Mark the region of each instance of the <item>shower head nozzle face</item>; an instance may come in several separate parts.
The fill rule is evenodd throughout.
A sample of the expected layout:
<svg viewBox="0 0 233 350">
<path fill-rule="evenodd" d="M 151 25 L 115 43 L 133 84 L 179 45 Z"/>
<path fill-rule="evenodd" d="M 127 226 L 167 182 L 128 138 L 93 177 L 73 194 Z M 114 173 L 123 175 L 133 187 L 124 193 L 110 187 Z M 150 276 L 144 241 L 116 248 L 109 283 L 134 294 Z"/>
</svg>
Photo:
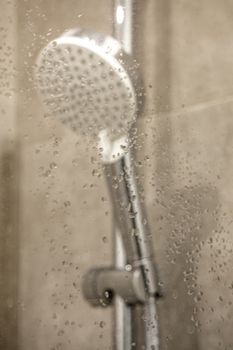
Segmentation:
<svg viewBox="0 0 233 350">
<path fill-rule="evenodd" d="M 107 130 L 115 136 L 117 136 L 127 133 L 133 121 L 135 120 L 140 102 L 136 93 L 138 74 L 134 63 L 129 56 L 125 54 L 116 40 L 110 37 L 105 37 L 98 34 L 88 35 L 84 32 L 80 31 L 66 34 L 48 44 L 41 52 L 38 58 L 35 71 L 35 77 L 36 85 L 39 91 L 45 111 L 54 116 L 73 129 L 77 133 L 92 135 L 98 135 L 100 131 Z"/>
</svg>

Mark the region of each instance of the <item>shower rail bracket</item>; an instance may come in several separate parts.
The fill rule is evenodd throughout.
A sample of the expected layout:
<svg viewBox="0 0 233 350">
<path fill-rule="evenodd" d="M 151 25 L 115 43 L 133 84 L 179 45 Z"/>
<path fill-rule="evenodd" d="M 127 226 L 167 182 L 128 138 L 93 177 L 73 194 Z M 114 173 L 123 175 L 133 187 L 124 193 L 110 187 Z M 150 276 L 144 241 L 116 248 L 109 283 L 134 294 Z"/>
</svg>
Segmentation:
<svg viewBox="0 0 233 350">
<path fill-rule="evenodd" d="M 142 276 L 141 270 L 137 269 L 129 271 L 119 269 L 111 268 L 95 268 L 88 271 L 84 277 L 83 282 L 83 293 L 88 302 L 93 306 L 100 306 L 105 307 L 111 304 L 114 296 L 115 295 L 121 296 L 127 304 L 145 303 L 147 299 L 147 293 L 146 293 Z"/>
</svg>

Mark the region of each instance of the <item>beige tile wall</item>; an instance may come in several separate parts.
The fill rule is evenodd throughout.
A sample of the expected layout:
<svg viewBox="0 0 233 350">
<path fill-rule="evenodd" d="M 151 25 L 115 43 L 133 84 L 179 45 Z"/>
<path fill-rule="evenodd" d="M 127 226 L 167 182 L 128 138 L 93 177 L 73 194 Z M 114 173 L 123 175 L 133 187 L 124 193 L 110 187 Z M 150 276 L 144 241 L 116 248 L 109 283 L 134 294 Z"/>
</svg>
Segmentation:
<svg viewBox="0 0 233 350">
<path fill-rule="evenodd" d="M 18 257 L 19 253 L 18 224 L 17 210 L 18 188 L 19 184 L 17 166 L 18 161 L 17 142 L 15 137 L 17 128 L 16 109 L 16 100 L 17 96 L 16 83 L 16 61 L 17 57 L 16 34 L 16 29 L 15 20 L 16 16 L 15 1 L 10 2 L 6 1 L 1 3 L 0 20 L 0 348 L 8 350 L 16 348 L 17 340 L 17 300 L 18 278 Z"/>
<path fill-rule="evenodd" d="M 164 284 L 165 296 L 159 306 L 163 349 L 223 349 L 232 347 L 231 325 L 232 311 L 231 261 L 232 247 L 231 229 L 232 223 L 232 120 L 232 73 L 232 24 L 231 17 L 233 6 L 230 1 L 204 0 L 195 1 L 145 0 L 145 7 L 139 14 L 138 32 L 139 38 L 139 57 L 145 79 L 147 98 L 144 118 L 139 119 L 138 144 L 138 167 L 145 190 L 146 203 L 152 228 L 153 240 L 161 278 Z M 111 310 L 96 310 L 89 307 L 81 297 L 80 284 L 84 270 L 94 265 L 111 263 L 111 209 L 99 162 L 94 149 L 55 121 L 44 116 L 32 83 L 32 69 L 39 49 L 66 29 L 75 26 L 87 27 L 100 32 L 111 33 L 112 21 L 110 0 L 65 0 L 18 1 L 17 14 L 17 46 L 13 35 L 12 47 L 17 47 L 18 67 L 18 105 L 17 122 L 20 141 L 20 227 L 19 246 L 8 252 L 10 262 L 13 255 L 19 261 L 18 284 L 18 330 L 17 348 L 14 343 L 11 349 L 60 350 L 67 349 L 94 350 L 111 348 Z M 11 114 L 12 103 L 7 103 L 7 110 Z M 7 129 L 1 138 L 8 134 Z"/>
<path fill-rule="evenodd" d="M 144 49 L 144 67 L 148 83 L 154 87 L 149 89 L 151 100 L 147 117 L 142 122 L 144 132 L 148 134 L 142 157 L 146 154 L 153 162 L 146 172 L 148 207 L 151 221 L 154 225 L 154 243 L 168 295 L 164 300 L 160 310 L 163 321 L 163 339 L 167 339 L 168 348 L 231 349 L 233 340 L 230 330 L 230 320 L 232 316 L 231 258 L 232 252 L 232 175 L 232 130 L 232 88 L 231 35 L 232 23 L 230 19 L 233 8 L 231 2 L 205 1 L 188 2 L 184 1 L 152 1 L 148 3 L 147 18 L 149 22 Z M 150 190 L 154 185 L 154 193 Z"/>
<path fill-rule="evenodd" d="M 110 349 L 110 310 L 94 310 L 85 303 L 80 292 L 81 279 L 85 270 L 94 265 L 110 263 L 111 239 L 111 220 L 108 200 L 103 177 L 98 175 L 99 164 L 95 152 L 86 146 L 82 139 L 65 129 L 54 120 L 47 120 L 44 116 L 31 82 L 32 66 L 40 49 L 49 41 L 67 29 L 76 26 L 88 26 L 107 33 L 111 25 L 109 3 L 102 1 L 89 2 L 83 1 L 48 1 L 36 2 L 30 1 L 19 5 L 19 35 L 23 42 L 20 59 L 21 70 L 20 84 L 23 88 L 19 108 L 20 127 L 22 144 L 21 161 L 21 217 L 20 286 L 20 297 L 22 301 L 19 326 L 19 349 L 94 349 Z"/>
</svg>

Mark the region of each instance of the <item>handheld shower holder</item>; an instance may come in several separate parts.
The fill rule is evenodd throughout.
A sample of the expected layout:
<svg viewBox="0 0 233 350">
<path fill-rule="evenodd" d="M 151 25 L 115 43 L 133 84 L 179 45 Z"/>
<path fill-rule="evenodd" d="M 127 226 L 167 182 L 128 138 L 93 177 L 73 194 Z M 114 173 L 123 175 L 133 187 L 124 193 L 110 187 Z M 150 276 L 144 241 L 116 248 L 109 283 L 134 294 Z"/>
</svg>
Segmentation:
<svg viewBox="0 0 233 350">
<path fill-rule="evenodd" d="M 83 286 L 83 292 L 85 297 L 89 303 L 93 306 L 100 306 L 105 307 L 111 304 L 113 299 L 114 295 L 118 295 L 128 304 L 145 303 L 147 298 L 141 271 L 138 269 L 130 270 L 129 271 L 121 269 L 117 269 L 113 267 L 107 268 L 95 268 L 88 271 L 84 277 Z M 131 267 L 132 266 L 128 265 L 125 267 L 129 266 L 129 270 Z"/>
<path fill-rule="evenodd" d="M 119 269 L 112 267 L 103 267 L 90 269 L 85 275 L 83 279 L 83 294 L 87 301 L 93 306 L 100 306 L 105 307 L 111 305 L 113 300 L 114 296 L 120 296 L 127 305 L 144 304 L 147 302 L 149 294 L 145 287 L 142 270 L 138 267 L 138 268 L 133 269 L 131 265 L 126 265 L 125 269 Z M 162 294 L 158 285 L 154 294 L 156 298 L 160 298 Z"/>
</svg>

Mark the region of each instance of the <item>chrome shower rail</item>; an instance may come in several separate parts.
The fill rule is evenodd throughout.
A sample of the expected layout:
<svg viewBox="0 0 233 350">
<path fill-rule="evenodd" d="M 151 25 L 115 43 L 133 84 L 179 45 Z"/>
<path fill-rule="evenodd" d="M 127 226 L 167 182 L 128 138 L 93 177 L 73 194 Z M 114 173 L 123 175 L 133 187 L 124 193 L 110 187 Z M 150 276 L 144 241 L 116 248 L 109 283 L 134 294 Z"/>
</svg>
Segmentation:
<svg viewBox="0 0 233 350">
<path fill-rule="evenodd" d="M 114 219 L 115 266 L 108 268 L 98 268 L 90 270 L 85 277 L 83 286 L 84 294 L 91 304 L 106 306 L 112 303 L 114 294 L 114 350 L 159 350 L 158 318 L 157 313 L 156 301 L 159 294 L 156 271 L 151 240 L 151 236 L 145 211 L 139 195 L 134 166 L 134 159 L 129 141 L 131 133 L 129 129 L 128 135 L 122 138 L 123 145 L 127 152 L 122 151 L 115 158 L 108 153 L 113 147 L 114 141 L 103 136 L 103 145 L 102 149 L 107 151 L 107 157 L 103 154 L 104 169 L 113 205 Z M 136 40 L 134 36 L 135 23 L 134 23 L 138 0 L 116 0 L 113 2 L 114 8 L 114 21 L 113 34 L 115 39 L 119 42 L 126 53 L 133 57 Z M 121 149 L 121 138 L 116 143 Z M 141 108 L 139 104 L 137 109 L 140 114 Z"/>
<path fill-rule="evenodd" d="M 116 350 L 120 350 L 141 349 L 143 345 L 146 350 L 152 349 L 157 350 L 159 345 L 158 332 L 158 320 L 156 306 L 156 300 L 159 295 L 158 284 L 156 279 L 157 275 L 155 267 L 151 242 L 151 237 L 146 216 L 145 211 L 140 200 L 134 172 L 133 159 L 130 152 L 129 152 L 115 163 L 105 165 L 105 171 L 113 202 L 116 234 L 121 236 L 123 243 L 123 251 L 121 251 L 122 247 L 116 246 L 116 256 L 124 252 L 125 256 L 122 260 L 122 265 L 117 264 L 116 268 L 128 269 L 134 271 L 139 269 L 142 280 L 142 288 L 145 292 L 145 299 L 132 304 L 126 303 L 118 296 L 116 300 L 115 309 L 115 316 L 116 338 L 115 342 Z"/>
<path fill-rule="evenodd" d="M 155 350 L 159 349 L 158 320 L 156 302 L 156 293 L 158 293 L 156 277 L 156 273 L 150 239 L 150 234 L 146 217 L 145 211 L 140 202 L 137 186 L 133 172 L 134 167 L 131 154 L 128 153 L 107 171 L 113 175 L 124 173 L 124 182 L 119 183 L 120 187 L 116 190 L 112 187 L 111 180 L 112 177 L 107 177 L 110 189 L 116 209 L 115 210 L 115 257 L 116 268 L 123 267 L 125 263 L 129 263 L 133 265 L 140 265 L 144 279 L 144 286 L 148 293 L 148 297 L 145 305 L 127 306 L 121 298 L 117 297 L 115 303 L 115 334 L 116 339 L 115 344 L 116 350 L 127 350 L 131 349 L 133 344 L 135 349 L 140 349 L 143 344 L 147 350 L 151 349 Z M 135 30 L 137 11 L 140 0 L 113 0 L 114 13 L 113 32 L 113 36 L 120 42 L 127 53 L 134 56 L 137 39 L 135 36 Z M 119 209 L 119 199 L 123 197 L 126 206 L 124 210 Z M 127 205 L 130 205 L 130 211 L 127 211 Z"/>
</svg>

